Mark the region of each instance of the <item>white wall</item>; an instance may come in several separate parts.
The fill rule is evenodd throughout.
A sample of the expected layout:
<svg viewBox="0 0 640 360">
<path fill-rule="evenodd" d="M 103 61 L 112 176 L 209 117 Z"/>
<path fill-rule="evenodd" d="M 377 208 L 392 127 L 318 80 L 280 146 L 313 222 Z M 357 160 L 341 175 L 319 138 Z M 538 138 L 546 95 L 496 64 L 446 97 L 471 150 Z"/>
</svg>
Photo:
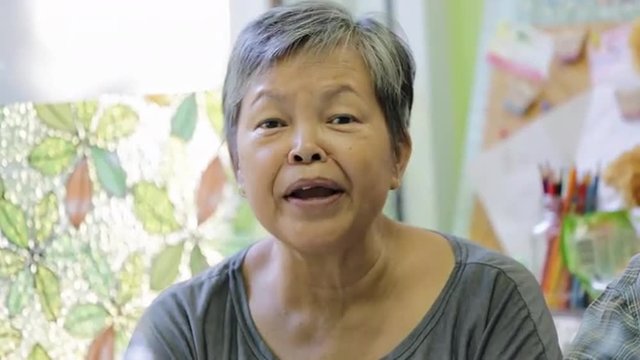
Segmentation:
<svg viewBox="0 0 640 360">
<path fill-rule="evenodd" d="M 249 22 L 257 17 L 269 8 L 270 4 L 270 0 L 228 0 L 231 14 L 231 37 L 232 43 L 244 26 Z M 210 0 L 215 1 L 217 0 Z"/>
<path fill-rule="evenodd" d="M 267 0 L 183 0 L 179 1 L 125 0 L 104 1 L 92 0 L 1 0 L 0 5 L 0 104 L 22 101 L 58 101 L 88 98 L 107 92 L 146 93 L 190 91 L 220 87 L 223 79 L 232 31 L 237 31 L 250 18 L 266 9 Z"/>
<path fill-rule="evenodd" d="M 431 66 L 430 53 L 429 29 L 427 25 L 427 0 L 395 0 L 394 5 L 394 12 L 396 21 L 401 27 L 407 38 L 408 43 L 413 52 L 416 63 L 416 77 L 414 85 L 414 102 L 411 121 L 411 134 L 413 142 L 413 151 L 412 158 L 407 171 L 402 189 L 406 222 L 423 227 L 441 229 L 440 220 L 441 207 L 438 203 L 438 193 L 436 174 L 435 147 L 433 139 L 434 127 L 431 101 L 432 97 L 430 88 L 431 74 L 429 70 Z"/>
</svg>

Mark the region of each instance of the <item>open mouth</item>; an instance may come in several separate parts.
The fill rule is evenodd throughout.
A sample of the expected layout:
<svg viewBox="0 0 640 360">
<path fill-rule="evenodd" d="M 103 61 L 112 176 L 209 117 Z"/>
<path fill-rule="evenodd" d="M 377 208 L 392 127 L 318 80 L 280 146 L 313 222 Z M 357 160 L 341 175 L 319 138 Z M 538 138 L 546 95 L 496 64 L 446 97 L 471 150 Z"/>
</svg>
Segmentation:
<svg viewBox="0 0 640 360">
<path fill-rule="evenodd" d="M 292 184 L 286 193 L 285 198 L 287 200 L 300 200 L 302 201 L 319 200 L 327 199 L 344 193 L 344 189 L 342 188 L 336 183 L 332 181 L 326 181 L 302 181 Z"/>
<path fill-rule="evenodd" d="M 334 195 L 344 192 L 340 189 L 338 189 L 320 186 L 307 186 L 295 190 L 290 193 L 286 196 L 287 200 L 291 198 L 301 200 L 321 199 L 330 197 Z"/>
</svg>

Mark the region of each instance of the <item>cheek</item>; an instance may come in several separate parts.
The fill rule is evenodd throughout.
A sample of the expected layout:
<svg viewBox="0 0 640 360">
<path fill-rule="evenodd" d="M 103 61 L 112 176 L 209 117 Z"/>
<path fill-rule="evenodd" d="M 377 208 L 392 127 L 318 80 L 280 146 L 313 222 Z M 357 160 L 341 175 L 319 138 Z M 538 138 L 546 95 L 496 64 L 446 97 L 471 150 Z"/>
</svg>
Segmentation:
<svg viewBox="0 0 640 360">
<path fill-rule="evenodd" d="M 352 145 L 348 146 L 348 156 L 345 158 L 352 162 L 362 175 L 363 174 L 373 182 L 382 182 L 393 175 L 394 163 L 394 157 L 387 140 L 381 136 L 371 136 L 364 139 L 356 146 Z"/>
<path fill-rule="evenodd" d="M 280 166 L 278 151 L 270 147 L 260 146 L 250 141 L 238 141 L 238 165 L 242 175 L 242 181 L 248 196 L 257 197 L 261 198 L 267 196 L 271 196 L 274 182 Z"/>
<path fill-rule="evenodd" d="M 354 195 L 367 203 L 377 203 L 382 199 L 386 199 L 388 190 L 390 189 L 392 182 L 392 175 L 390 157 L 385 155 L 382 151 L 373 149 L 369 152 L 364 154 L 360 153 L 357 155 L 353 152 L 348 152 L 343 160 L 342 165 L 353 184 L 356 192 Z"/>
</svg>

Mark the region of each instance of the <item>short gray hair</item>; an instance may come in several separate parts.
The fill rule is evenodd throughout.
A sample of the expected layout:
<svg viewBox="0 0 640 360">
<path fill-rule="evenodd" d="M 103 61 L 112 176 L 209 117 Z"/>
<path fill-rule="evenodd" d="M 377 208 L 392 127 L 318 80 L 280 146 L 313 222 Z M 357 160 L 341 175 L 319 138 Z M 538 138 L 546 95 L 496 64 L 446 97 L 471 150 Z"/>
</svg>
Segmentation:
<svg viewBox="0 0 640 360">
<path fill-rule="evenodd" d="M 310 52 L 319 55 L 343 45 L 351 46 L 359 52 L 369 70 L 377 100 L 384 114 L 393 150 L 396 155 L 402 143 L 409 141 L 409 133 L 408 129 L 413 98 L 413 83 L 415 75 L 415 63 L 408 45 L 386 25 L 370 16 L 355 20 L 347 10 L 340 6 L 329 2 L 307 1 L 295 4 L 277 7 L 268 11 L 245 27 L 239 35 L 231 53 L 223 89 L 222 103 L 225 122 L 225 134 L 233 166 L 237 170 L 237 127 L 242 99 L 245 95 L 248 84 L 258 75 L 283 59 L 301 52 Z"/>
</svg>

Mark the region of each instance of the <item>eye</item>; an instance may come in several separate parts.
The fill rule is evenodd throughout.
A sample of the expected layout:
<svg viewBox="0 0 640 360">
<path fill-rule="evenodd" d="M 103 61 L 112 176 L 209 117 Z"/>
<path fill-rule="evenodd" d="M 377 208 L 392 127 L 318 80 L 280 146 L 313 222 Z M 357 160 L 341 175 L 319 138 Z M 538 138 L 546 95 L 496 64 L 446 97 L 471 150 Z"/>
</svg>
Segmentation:
<svg viewBox="0 0 640 360">
<path fill-rule="evenodd" d="M 262 129 L 274 129 L 280 127 L 285 126 L 284 122 L 282 120 L 278 119 L 267 119 L 262 121 L 258 124 L 257 128 Z"/>
<path fill-rule="evenodd" d="M 356 120 L 353 116 L 349 115 L 338 115 L 331 118 L 330 123 L 333 124 L 338 125 L 349 124 L 355 122 Z"/>
</svg>

